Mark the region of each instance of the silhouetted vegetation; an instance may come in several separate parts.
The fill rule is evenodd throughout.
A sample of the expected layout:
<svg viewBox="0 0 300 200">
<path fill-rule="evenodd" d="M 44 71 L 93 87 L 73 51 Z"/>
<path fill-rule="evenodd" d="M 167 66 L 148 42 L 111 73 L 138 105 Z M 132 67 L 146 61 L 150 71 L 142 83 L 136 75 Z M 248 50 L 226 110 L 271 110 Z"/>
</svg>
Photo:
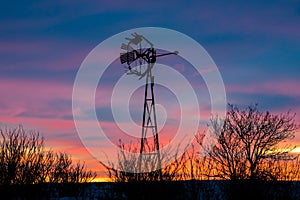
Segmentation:
<svg viewBox="0 0 300 200">
<path fill-rule="evenodd" d="M 299 180 L 300 175 L 299 170 L 299 156 L 290 152 L 296 147 L 287 143 L 287 141 L 293 139 L 298 126 L 293 119 L 295 115 L 285 114 L 276 115 L 269 112 L 261 112 L 257 109 L 257 105 L 247 107 L 246 109 L 240 109 L 236 106 L 230 105 L 224 120 L 216 117 L 212 119 L 209 128 L 210 133 L 215 136 L 216 140 L 213 146 L 209 147 L 202 145 L 202 141 L 203 135 L 198 136 L 198 143 L 206 150 L 206 154 L 202 159 L 209 163 L 209 167 L 207 164 L 198 167 L 210 168 L 207 172 L 207 177 L 212 177 L 221 180 L 230 180 L 223 184 L 222 183 L 223 199 L 282 199 L 282 191 L 289 191 L 290 193 L 284 195 L 284 199 L 293 199 L 297 196 L 299 199 L 299 194 L 292 184 L 285 184 L 285 181 L 292 181 Z"/>
<path fill-rule="evenodd" d="M 269 167 L 285 161 L 290 161 L 297 158 L 290 153 L 290 152 L 296 147 L 282 144 L 287 140 L 294 138 L 294 136 L 297 126 L 294 121 L 294 115 L 284 114 L 286 115 L 274 115 L 268 112 L 262 112 L 258 111 L 257 106 L 250 106 L 244 110 L 240 110 L 237 106 L 230 105 L 225 119 L 212 118 L 210 130 L 217 139 L 215 145 L 206 152 L 214 162 L 215 172 L 217 176 L 223 179 L 238 180 L 250 179 L 269 180 L 274 180 L 281 179 L 281 173 L 274 173 Z"/>
<path fill-rule="evenodd" d="M 25 130 L 22 126 L 10 129 L 0 129 L 1 138 L 0 141 L 0 189 L 2 193 L 11 195 L 9 196 L 19 195 L 24 192 L 28 195 L 37 195 L 33 190 L 31 194 L 22 190 L 34 188 L 28 185 L 36 185 L 40 192 L 48 188 L 42 188 L 42 185 L 47 183 L 56 184 L 73 184 L 72 192 L 77 191 L 78 188 L 74 187 L 77 183 L 84 183 L 89 182 L 95 178 L 96 174 L 86 169 L 84 163 L 78 162 L 74 165 L 70 155 L 60 152 L 56 153 L 51 150 L 47 150 L 44 145 L 44 139 L 38 132 L 32 131 L 30 132 Z M 48 185 L 49 190 L 50 185 Z"/>
<path fill-rule="evenodd" d="M 205 135 L 200 133 L 196 138 L 199 146 L 192 145 L 181 157 L 175 159 L 175 161 L 161 170 L 164 178 L 160 179 L 157 171 L 146 173 L 134 173 L 137 166 L 137 156 L 127 156 L 124 144 L 120 145 L 119 159 L 118 166 L 107 166 L 102 163 L 106 168 L 109 176 L 113 181 L 118 183 L 116 188 L 121 194 L 129 199 L 135 199 L 137 196 L 143 199 L 161 197 L 162 193 L 155 193 L 155 190 L 160 191 L 157 187 L 151 187 L 151 184 L 158 185 L 162 188 L 164 184 L 168 184 L 173 185 L 169 181 L 185 181 L 185 184 L 178 184 L 173 189 L 164 187 L 163 193 L 171 195 L 173 199 L 284 199 L 290 199 L 299 198 L 299 184 L 293 184 L 295 180 L 299 180 L 300 176 L 299 156 L 290 152 L 296 147 L 287 143 L 287 141 L 293 139 L 298 126 L 294 120 L 294 116 L 289 113 L 278 115 L 259 111 L 256 105 L 247 107 L 246 109 L 240 109 L 236 106 L 230 105 L 229 106 L 225 119 L 221 119 L 216 116 L 212 118 L 208 128 L 209 133 L 215 137 L 214 146 L 204 146 L 202 142 Z M 150 192 L 149 196 L 140 194 L 136 196 L 136 191 L 143 191 L 143 194 Z M 167 159 L 168 152 L 161 156 L 162 162 Z M 178 191 L 187 195 L 183 198 L 182 195 L 177 194 Z M 174 193 L 180 198 L 176 198 L 172 196 Z M 284 194 L 284 191 L 289 191 L 289 194 Z M 199 147 L 203 152 L 199 154 Z M 151 165 L 151 159 L 147 162 Z M 173 193 L 169 194 L 171 190 Z"/>
<path fill-rule="evenodd" d="M 177 199 L 183 191 L 184 185 L 173 182 L 176 181 L 183 180 L 183 177 L 180 171 L 182 167 L 182 163 L 185 156 L 182 156 L 176 159 L 176 155 L 169 154 L 168 150 L 163 152 L 160 156 L 161 160 L 161 164 L 169 161 L 169 159 L 174 159 L 174 162 L 160 170 L 156 170 L 142 173 L 138 173 L 139 168 L 138 163 L 139 156 L 138 152 L 138 148 L 133 145 L 134 144 L 125 145 L 120 141 L 119 148 L 120 146 L 120 150 L 118 154 L 118 166 L 114 166 L 114 162 L 108 163 L 111 165 L 109 166 L 101 162 L 100 163 L 107 169 L 107 173 L 110 179 L 116 183 L 114 189 L 118 198 L 125 197 L 125 199 L 156 199 L 161 198 L 170 199 Z M 156 166 L 157 159 L 152 159 L 151 155 L 143 157 L 143 166 L 147 169 L 151 169 Z M 174 157 L 170 156 L 173 155 Z"/>
<path fill-rule="evenodd" d="M 38 132 L 26 132 L 21 125 L 19 127 L 11 129 L 0 129 L 1 137 L 0 143 L 1 147 L 0 154 L 0 185 L 10 185 L 33 184 L 49 182 L 50 183 L 74 183 L 87 182 L 92 180 L 95 178 L 96 174 L 85 169 L 85 164 L 78 163 L 74 165 L 70 156 L 65 153 L 56 153 L 50 150 L 46 150 L 44 144 L 44 138 L 42 138 Z"/>
<path fill-rule="evenodd" d="M 294 120 L 294 116 L 288 113 L 279 115 L 259 111 L 256 104 L 240 110 L 237 106 L 229 105 L 226 117 L 222 119 L 213 116 L 207 130 L 215 137 L 212 146 L 204 146 L 203 140 L 206 136 L 200 133 L 196 138 L 196 142 L 191 145 L 182 156 L 177 156 L 177 152 L 162 151 L 160 155 L 161 161 L 164 167 L 160 170 L 153 170 L 157 164 L 157 159 L 152 159 L 151 155 L 143 157 L 143 167 L 150 172 L 139 173 L 138 159 L 139 160 L 138 147 L 131 144 L 125 145 L 120 140 L 117 165 L 100 163 L 106 167 L 107 173 L 113 183 L 96 184 L 88 183 L 95 178 L 96 174 L 86 169 L 84 163 L 73 164 L 71 157 L 65 153 L 56 153 L 45 148 L 43 139 L 38 132 L 29 132 L 24 130 L 22 126 L 12 129 L 0 129 L 1 136 L 0 143 L 1 147 L 0 156 L 0 193 L 9 195 L 13 199 L 53 199 L 61 197 L 71 197 L 91 199 L 235 199 L 300 199 L 300 157 L 291 151 L 296 147 L 287 143 L 293 138 L 298 126 Z"/>
<path fill-rule="evenodd" d="M 155 170 L 151 171 L 151 170 L 156 164 L 156 159 L 152 159 L 151 155 L 143 158 L 143 167 L 149 170 L 149 172 L 142 173 L 138 173 L 138 162 L 139 156 L 137 148 L 131 144 L 127 146 L 120 141 L 119 146 L 120 150 L 118 154 L 118 166 L 114 166 L 114 162 L 109 162 L 109 166 L 100 161 L 100 162 L 107 170 L 108 177 L 115 182 L 124 182 L 147 181 L 169 181 L 182 180 L 183 178 L 179 172 L 182 168 L 182 163 L 186 156 L 183 155 L 177 159 L 177 155 L 169 154 L 168 150 L 165 151 L 160 155 L 161 159 L 161 163 L 166 163 L 171 159 L 175 160 L 171 164 L 167 166 L 160 170 Z"/>
</svg>

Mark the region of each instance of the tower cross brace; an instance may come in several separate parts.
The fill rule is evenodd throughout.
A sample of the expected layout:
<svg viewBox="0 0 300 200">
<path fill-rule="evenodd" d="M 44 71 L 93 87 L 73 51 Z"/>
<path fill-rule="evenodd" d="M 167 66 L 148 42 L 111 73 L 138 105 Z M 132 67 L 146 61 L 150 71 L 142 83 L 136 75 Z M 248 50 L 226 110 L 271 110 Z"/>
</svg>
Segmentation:
<svg viewBox="0 0 300 200">
<path fill-rule="evenodd" d="M 146 75 L 146 80 L 144 98 L 143 118 L 142 121 L 142 135 L 140 145 L 140 154 L 138 162 L 139 171 L 141 172 L 142 162 L 143 156 L 147 150 L 147 148 L 146 150 L 148 144 L 147 139 L 147 134 L 148 132 L 152 132 L 153 142 L 153 149 L 155 152 L 154 156 L 151 152 L 149 152 L 145 155 L 150 154 L 155 157 L 153 161 L 152 159 L 152 163 L 156 161 L 156 165 L 157 169 L 161 169 L 160 147 L 159 146 L 158 132 L 156 114 L 155 104 L 154 87 L 154 77 L 152 73 L 151 69 L 150 69 Z M 149 63 L 150 66 L 148 67 L 152 68 L 154 64 L 155 63 Z"/>
</svg>

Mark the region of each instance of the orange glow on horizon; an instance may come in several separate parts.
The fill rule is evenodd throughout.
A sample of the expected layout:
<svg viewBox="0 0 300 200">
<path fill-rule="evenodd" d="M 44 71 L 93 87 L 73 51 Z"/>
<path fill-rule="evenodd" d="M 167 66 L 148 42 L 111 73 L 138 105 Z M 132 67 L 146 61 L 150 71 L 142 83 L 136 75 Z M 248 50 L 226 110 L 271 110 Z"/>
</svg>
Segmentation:
<svg viewBox="0 0 300 200">
<path fill-rule="evenodd" d="M 97 177 L 91 182 L 111 182 L 111 179 L 107 177 Z"/>
<path fill-rule="evenodd" d="M 297 147 L 290 152 L 295 153 L 300 154 L 300 147 Z"/>
</svg>

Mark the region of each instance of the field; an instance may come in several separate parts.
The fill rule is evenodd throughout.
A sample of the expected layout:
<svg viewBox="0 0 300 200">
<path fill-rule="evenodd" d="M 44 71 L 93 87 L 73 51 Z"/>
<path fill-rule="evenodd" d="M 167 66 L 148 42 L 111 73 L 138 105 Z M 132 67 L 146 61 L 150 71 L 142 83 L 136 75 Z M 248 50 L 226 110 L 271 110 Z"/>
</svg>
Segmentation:
<svg viewBox="0 0 300 200">
<path fill-rule="evenodd" d="M 264 199 L 270 199 L 274 200 L 281 199 L 300 199 L 300 182 L 294 181 L 290 181 L 286 182 L 282 181 L 270 181 L 266 182 L 262 181 L 253 181 L 249 182 L 215 181 L 163 181 L 161 182 L 143 182 L 121 183 L 104 182 L 80 184 L 44 184 L 3 187 L 1 189 L 1 194 L 9 199 L 15 199 L 32 200 L 36 199 L 71 200 L 75 199 L 86 200 L 96 200 L 101 199 L 105 200 L 124 199 L 172 199 L 179 200 L 183 199 L 187 200 L 192 199 Z"/>
</svg>

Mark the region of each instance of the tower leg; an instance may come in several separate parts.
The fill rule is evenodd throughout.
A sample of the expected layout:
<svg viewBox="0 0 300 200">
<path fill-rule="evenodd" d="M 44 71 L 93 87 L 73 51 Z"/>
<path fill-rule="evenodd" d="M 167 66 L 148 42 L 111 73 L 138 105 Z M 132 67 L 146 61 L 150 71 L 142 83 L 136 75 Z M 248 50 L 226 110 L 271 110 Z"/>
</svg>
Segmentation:
<svg viewBox="0 0 300 200">
<path fill-rule="evenodd" d="M 152 76 L 151 71 L 150 69 L 146 77 L 146 81 L 144 99 L 144 106 L 142 124 L 142 133 L 140 149 L 140 153 L 138 161 L 138 166 L 140 174 L 144 172 L 143 167 L 148 167 L 148 171 L 150 167 L 154 169 L 154 170 L 158 169 L 159 174 L 159 178 L 161 181 L 162 177 L 161 166 L 161 160 L 158 134 L 156 114 L 155 104 L 154 91 L 154 76 Z M 153 146 L 149 146 L 149 144 L 147 140 L 147 133 L 151 130 L 153 138 Z M 154 158 L 151 162 L 150 164 L 154 166 L 145 166 L 148 163 L 143 163 L 143 156 L 150 156 L 151 159 Z M 149 81 L 150 83 L 150 88 L 149 85 Z M 147 147 L 148 149 L 145 148 Z M 154 152 L 156 153 L 151 153 Z"/>
</svg>

